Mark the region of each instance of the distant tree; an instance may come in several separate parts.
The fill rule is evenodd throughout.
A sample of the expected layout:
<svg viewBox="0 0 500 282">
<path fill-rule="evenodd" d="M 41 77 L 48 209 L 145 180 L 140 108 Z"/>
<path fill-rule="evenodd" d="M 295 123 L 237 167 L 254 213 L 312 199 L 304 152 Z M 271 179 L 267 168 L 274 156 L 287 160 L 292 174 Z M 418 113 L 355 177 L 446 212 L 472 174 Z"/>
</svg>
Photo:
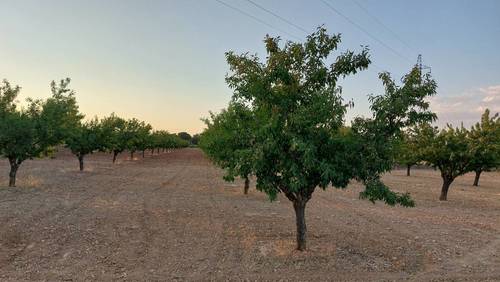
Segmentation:
<svg viewBox="0 0 500 282">
<path fill-rule="evenodd" d="M 279 38 L 265 37 L 267 57 L 263 64 L 257 56 L 247 54 L 237 55 L 229 51 L 226 55 L 231 71 L 226 80 L 230 88 L 234 89 L 233 100 L 250 107 L 257 127 L 253 131 L 254 143 L 252 147 L 253 170 L 257 178 L 257 189 L 266 193 L 272 201 L 282 192 L 293 204 L 296 214 L 297 236 L 297 250 L 306 250 L 305 208 L 317 186 L 325 190 L 329 185 L 343 189 L 353 177 L 362 181 L 367 189 L 359 196 L 373 201 L 382 200 L 389 204 L 414 205 L 407 194 L 401 195 L 392 191 L 380 181 L 380 175 L 392 167 L 394 141 L 402 127 L 411 126 L 417 122 L 434 118 L 433 114 L 427 111 L 428 105 L 424 99 L 435 92 L 435 82 L 428 77 L 423 81 L 417 67 L 407 76 L 403 87 L 397 87 L 386 72 L 380 75 L 386 87 L 386 94 L 370 98 L 373 117 L 368 119 L 357 118 L 350 129 L 346 129 L 343 123 L 349 103 L 343 101 L 340 88 L 337 84 L 339 79 L 367 68 L 370 62 L 367 48 L 358 54 L 348 51 L 338 55 L 330 66 L 326 65 L 330 55 L 340 43 L 340 35 L 329 36 L 323 27 L 309 36 L 304 44 L 289 42 L 280 47 Z"/>
<path fill-rule="evenodd" d="M 126 122 L 125 126 L 125 130 L 122 132 L 125 143 L 125 147 L 130 153 L 130 158 L 133 159 L 134 153 L 139 150 L 145 150 L 147 143 L 147 139 L 151 130 L 152 129 L 150 125 L 145 124 L 145 122 L 132 118 Z"/>
<path fill-rule="evenodd" d="M 395 159 L 398 164 L 406 166 L 407 172 L 407 176 L 410 176 L 410 171 L 412 166 L 416 165 L 421 159 L 417 142 L 416 137 L 410 129 L 405 132 L 403 132 L 397 143 L 397 147 L 395 151 Z"/>
<path fill-rule="evenodd" d="M 146 122 L 141 122 L 139 129 L 137 132 L 137 137 L 135 147 L 140 151 L 142 151 L 142 156 L 144 159 L 145 155 L 145 151 L 149 148 L 152 141 L 152 134 L 151 136 L 152 127 L 151 125 L 144 123 Z"/>
<path fill-rule="evenodd" d="M 200 134 L 194 134 L 192 137 L 191 141 L 192 145 L 198 146 L 199 141 L 200 137 Z"/>
<path fill-rule="evenodd" d="M 249 176 L 251 175 L 253 162 L 252 153 L 254 122 L 251 110 L 239 103 L 231 103 L 227 109 L 216 115 L 212 113 L 210 118 L 204 120 L 207 126 L 206 130 L 202 133 L 199 145 L 208 157 L 216 164 L 227 171 L 224 177 L 225 181 L 233 181 L 236 176 L 240 177 L 245 180 L 244 190 L 244 194 L 248 194 L 249 184 L 250 183 Z"/>
<path fill-rule="evenodd" d="M 113 153 L 113 163 L 115 163 L 117 156 L 124 151 L 127 147 L 128 137 L 125 133 L 127 124 L 127 121 L 117 116 L 113 113 L 108 117 L 103 118 L 101 121 L 101 128 L 104 138 L 103 140 L 104 150 Z"/>
<path fill-rule="evenodd" d="M 61 144 L 68 135 L 72 128 L 79 122 L 82 117 L 79 113 L 73 90 L 67 89 L 70 79 L 66 79 L 57 84 L 53 81 L 51 85 L 52 96 L 45 100 L 36 100 L 28 99 L 28 105 L 26 109 L 18 109 L 13 102 L 19 91 L 19 87 L 11 87 L 8 83 L 4 82 L 1 92 L 2 110 L 2 115 L 0 125 L 0 153 L 9 160 L 10 165 L 9 182 L 9 186 L 15 186 L 17 172 L 21 164 L 26 160 L 41 157 L 50 154 L 53 150 L 54 146 Z M 11 102 L 2 103 L 9 100 Z"/>
<path fill-rule="evenodd" d="M 470 147 L 469 132 L 464 128 L 454 128 L 449 125 L 445 128 L 441 130 L 426 124 L 419 127 L 418 133 L 419 144 L 422 155 L 422 159 L 428 164 L 440 170 L 443 181 L 440 198 L 441 201 L 446 201 L 449 188 L 452 183 L 457 177 L 470 171 L 470 166 L 472 158 L 471 145 Z"/>
<path fill-rule="evenodd" d="M 474 186 L 478 186 L 480 176 L 483 171 L 488 171 L 500 167 L 500 120 L 498 112 L 491 118 L 489 109 L 486 109 L 481 118 L 481 121 L 471 128 L 470 135 L 471 156 L 472 158 L 470 164 L 470 170 L 475 172 Z"/>
<path fill-rule="evenodd" d="M 66 147 L 70 149 L 73 154 L 78 158 L 80 171 L 84 171 L 84 157 L 89 154 L 93 153 L 95 151 L 104 149 L 105 144 L 101 141 L 103 140 L 101 127 L 98 119 L 94 117 L 94 119 L 84 123 L 80 124 L 72 130 L 70 134 L 65 141 Z"/>
<path fill-rule="evenodd" d="M 153 155 L 156 149 L 157 150 L 159 151 L 162 144 L 162 139 L 163 131 L 159 130 L 155 130 L 151 135 L 149 144 L 148 149 L 151 150 L 151 155 Z"/>
<path fill-rule="evenodd" d="M 190 142 L 182 138 L 177 135 L 173 134 L 168 134 L 168 132 L 164 138 L 164 148 L 167 149 L 172 149 L 188 147 L 190 144 Z"/>
<path fill-rule="evenodd" d="M 191 142 L 192 137 L 189 133 L 185 132 L 180 132 L 176 135 L 179 137 L 184 140 L 188 142 Z"/>
</svg>

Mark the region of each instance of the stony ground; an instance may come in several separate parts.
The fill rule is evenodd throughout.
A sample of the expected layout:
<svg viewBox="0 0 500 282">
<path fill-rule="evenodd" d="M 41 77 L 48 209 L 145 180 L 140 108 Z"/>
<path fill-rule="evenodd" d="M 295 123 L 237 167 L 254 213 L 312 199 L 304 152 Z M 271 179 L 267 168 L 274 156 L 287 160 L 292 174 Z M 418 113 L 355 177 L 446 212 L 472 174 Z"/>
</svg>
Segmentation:
<svg viewBox="0 0 500 282">
<path fill-rule="evenodd" d="M 361 187 L 354 183 L 346 190 L 317 191 L 307 207 L 308 252 L 294 251 L 295 225 L 292 205 L 284 198 L 270 204 L 264 194 L 252 189 L 247 197 L 242 194 L 242 182 L 224 183 L 221 179 L 222 172 L 211 165 L 198 149 L 184 149 L 179 151 L 129 160 L 124 154 L 114 166 L 109 154 L 96 154 L 88 158 L 85 173 L 77 172 L 77 159 L 64 152 L 58 153 L 55 159 L 28 161 L 19 170 L 18 188 L 7 188 L 8 161 L 0 160 L 0 281 L 36 280 L 54 281 L 67 280 L 116 280 L 139 281 L 205 280 L 396 281 L 500 281 L 500 173 L 484 173 L 479 188 L 471 187 L 473 175 L 461 176 L 451 187 L 447 202 L 438 202 L 441 181 L 438 172 L 430 170 L 415 170 L 410 178 L 398 170 L 384 177 L 385 182 L 396 190 L 410 192 L 418 204 L 415 208 L 388 207 L 380 203 L 372 204 L 357 197 Z"/>
</svg>

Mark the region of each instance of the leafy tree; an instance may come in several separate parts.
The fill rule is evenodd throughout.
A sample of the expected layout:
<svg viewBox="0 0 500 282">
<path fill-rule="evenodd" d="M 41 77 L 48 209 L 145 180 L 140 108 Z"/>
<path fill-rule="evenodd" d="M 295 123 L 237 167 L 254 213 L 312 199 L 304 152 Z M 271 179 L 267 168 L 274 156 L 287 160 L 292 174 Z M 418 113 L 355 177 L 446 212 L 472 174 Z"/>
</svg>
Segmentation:
<svg viewBox="0 0 500 282">
<path fill-rule="evenodd" d="M 445 128 L 441 130 L 426 124 L 419 128 L 418 135 L 420 149 L 422 153 L 422 159 L 431 166 L 440 170 L 443 181 L 440 198 L 441 201 L 446 201 L 449 188 L 455 178 L 470 171 L 470 166 L 472 158 L 469 136 L 469 132 L 464 127 L 458 128 L 454 128 L 449 125 Z"/>
<path fill-rule="evenodd" d="M 400 195 L 391 191 L 380 180 L 380 174 L 390 169 L 392 165 L 394 140 L 402 127 L 410 126 L 420 121 L 434 118 L 433 114 L 427 111 L 428 105 L 423 99 L 435 93 L 435 83 L 427 76 L 423 82 L 417 67 L 405 78 L 404 87 L 397 87 L 388 74 L 383 72 L 380 76 L 386 87 L 386 94 L 370 98 L 373 118 L 357 118 L 349 130 L 344 125 L 345 114 L 350 104 L 343 101 L 341 88 L 337 84 L 338 80 L 367 68 L 370 62 L 367 48 L 357 54 L 351 51 L 347 51 L 337 56 L 329 67 L 327 61 L 340 42 L 340 35 L 329 36 L 322 26 L 302 44 L 289 42 L 280 47 L 279 38 L 266 37 L 265 42 L 267 53 L 266 61 L 262 64 L 257 56 L 248 54 L 238 55 L 231 52 L 225 53 L 231 72 L 225 80 L 234 91 L 233 100 L 249 106 L 253 113 L 256 128 L 252 133 L 254 142 L 252 148 L 253 170 L 257 178 L 257 189 L 268 194 L 272 201 L 282 192 L 293 204 L 296 215 L 297 235 L 297 250 L 306 250 L 306 235 L 305 208 L 317 186 L 323 189 L 331 186 L 345 188 L 351 179 L 358 179 L 365 184 L 366 189 L 360 196 L 373 201 L 382 200 L 389 204 L 414 205 L 407 194 Z"/>
<path fill-rule="evenodd" d="M 145 155 L 145 151 L 150 145 L 152 141 L 151 130 L 152 132 L 152 126 L 143 122 L 141 122 L 141 126 L 137 132 L 137 137 L 135 146 L 138 150 L 142 151 L 142 156 L 144 159 Z"/>
<path fill-rule="evenodd" d="M 124 119 L 117 116 L 113 113 L 108 117 L 103 118 L 101 121 L 101 127 L 104 138 L 103 143 L 105 150 L 111 152 L 113 155 L 113 163 L 115 163 L 117 156 L 124 151 L 127 147 L 127 137 L 124 133 L 126 130 L 127 123 Z"/>
<path fill-rule="evenodd" d="M 235 176 L 238 176 L 245 180 L 244 194 L 248 194 L 249 184 L 249 177 L 252 172 L 252 168 L 253 160 L 252 156 L 253 132 L 254 129 L 252 113 L 250 109 L 239 103 L 231 103 L 227 109 L 216 115 L 212 113 L 210 119 L 204 119 L 207 128 L 201 136 L 200 147 L 215 164 L 226 170 L 225 180 L 230 181 L 234 181 Z"/>
<path fill-rule="evenodd" d="M 134 153 L 138 150 L 144 150 L 147 146 L 147 139 L 152 128 L 150 125 L 146 125 L 145 122 L 132 118 L 126 122 L 125 129 L 122 133 L 123 134 L 123 138 L 125 142 L 125 149 L 129 150 L 131 159 L 133 159 Z"/>
<path fill-rule="evenodd" d="M 420 161 L 421 157 L 418 150 L 418 146 L 416 138 L 414 134 L 409 130 L 402 133 L 401 138 L 398 140 L 396 152 L 396 156 L 395 156 L 397 164 L 405 165 L 407 169 L 407 176 L 410 176 L 411 167 L 415 165 Z"/>
<path fill-rule="evenodd" d="M 153 131 L 151 135 L 148 149 L 152 150 L 151 151 L 151 154 L 154 154 L 154 150 L 158 150 L 158 154 L 162 141 L 162 131 L 155 130 L 157 131 Z"/>
<path fill-rule="evenodd" d="M 500 120 L 498 112 L 491 118 L 489 109 L 486 109 L 481 118 L 481 122 L 472 127 L 470 132 L 471 150 L 472 158 L 470 164 L 470 170 L 475 172 L 474 186 L 478 186 L 480 176 L 483 171 L 488 171 L 492 169 L 500 167 Z"/>
<path fill-rule="evenodd" d="M 41 112 L 35 112 L 16 111 L 5 116 L 0 125 L 0 143 L 2 147 L 2 155 L 8 159 L 10 164 L 9 181 L 9 186 L 13 188 L 16 184 L 16 177 L 18 169 L 24 160 L 42 156 L 42 154 L 49 152 L 49 146 L 47 146 L 38 138 L 40 134 L 38 132 L 35 120 Z"/>
<path fill-rule="evenodd" d="M 43 115 L 40 116 L 39 126 L 43 126 L 45 128 L 41 132 L 47 134 L 44 137 L 49 143 L 58 144 L 64 141 L 75 127 L 79 126 L 83 116 L 79 111 L 75 96 L 74 90 L 68 88 L 70 82 L 70 78 L 59 80 L 59 83 L 52 81 L 50 85 L 52 96 L 44 102 L 40 101 L 37 102 L 43 103 Z"/>
<path fill-rule="evenodd" d="M 192 137 L 189 133 L 185 132 L 179 132 L 177 135 L 177 136 L 186 141 L 191 142 Z"/>
<path fill-rule="evenodd" d="M 184 148 L 189 146 L 190 144 L 190 142 L 189 141 L 182 138 L 177 135 L 173 134 L 169 134 L 167 133 L 164 138 L 163 147 L 165 149 L 171 149 Z"/>
<path fill-rule="evenodd" d="M 99 120 L 96 118 L 92 120 L 81 124 L 80 124 L 72 130 L 72 131 L 65 141 L 66 145 L 71 151 L 78 158 L 80 171 L 84 171 L 84 157 L 87 155 L 92 153 L 97 150 L 103 150 L 104 148 L 102 132 Z"/>
<path fill-rule="evenodd" d="M 73 91 L 68 89 L 69 79 L 66 79 L 57 84 L 53 81 L 51 84 L 52 96 L 46 100 L 38 100 L 28 99 L 28 105 L 26 109 L 18 109 L 13 102 L 19 91 L 19 87 L 11 87 L 8 83 L 4 82 L 2 89 L 2 115 L 0 125 L 0 151 L 2 155 L 8 159 L 11 167 L 9 175 L 9 186 L 15 186 L 17 172 L 21 164 L 26 160 L 41 157 L 49 154 L 53 151 L 53 147 L 60 144 L 68 135 L 72 127 L 79 122 L 82 117 L 79 113 Z"/>
<path fill-rule="evenodd" d="M 161 149 L 163 151 L 172 149 L 177 148 L 185 147 L 189 146 L 189 142 L 185 140 L 180 138 L 177 134 L 171 134 L 167 131 L 163 130 L 154 131 L 150 138 L 150 142 L 149 149 L 151 149 L 153 154 L 155 148 L 159 154 Z"/>
<path fill-rule="evenodd" d="M 193 145 L 198 146 L 200 137 L 200 134 L 194 134 L 192 137 L 191 142 Z"/>
</svg>

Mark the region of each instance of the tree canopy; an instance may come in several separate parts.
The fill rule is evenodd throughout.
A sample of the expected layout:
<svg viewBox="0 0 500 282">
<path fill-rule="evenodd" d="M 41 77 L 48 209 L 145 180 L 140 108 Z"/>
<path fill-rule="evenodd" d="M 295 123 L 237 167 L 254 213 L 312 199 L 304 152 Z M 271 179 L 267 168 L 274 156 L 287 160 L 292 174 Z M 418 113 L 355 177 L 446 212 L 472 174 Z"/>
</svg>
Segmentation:
<svg viewBox="0 0 500 282">
<path fill-rule="evenodd" d="M 450 125 L 440 130 L 427 124 L 423 124 L 419 129 L 418 134 L 422 159 L 428 164 L 435 168 L 439 169 L 443 182 L 440 198 L 439 199 L 444 201 L 447 200 L 447 196 L 450 185 L 457 177 L 470 171 L 470 164 L 472 157 L 469 136 L 469 132 L 463 127 L 455 128 Z"/>
<path fill-rule="evenodd" d="M 252 153 L 252 146 L 254 143 L 253 136 L 255 128 L 254 118 L 251 110 L 243 104 L 239 103 L 233 102 L 219 114 L 210 113 L 210 118 L 204 119 L 207 129 L 202 133 L 199 145 L 206 154 L 213 162 L 226 171 L 225 179 L 229 181 L 233 181 L 235 177 L 242 177 L 245 181 L 244 193 L 247 194 L 249 187 L 249 177 L 252 173 L 253 160 Z"/>
<path fill-rule="evenodd" d="M 344 101 L 338 80 L 367 68 L 370 63 L 367 47 L 358 52 L 346 51 L 330 58 L 341 41 L 340 35 L 329 35 L 322 26 L 316 32 L 308 36 L 304 43 L 287 42 L 280 45 L 280 39 L 267 36 L 264 41 L 268 55 L 263 63 L 256 55 L 225 53 L 231 71 L 225 80 L 234 93 L 230 107 L 219 116 L 212 116 L 212 123 L 208 123 L 209 129 L 221 118 L 230 113 L 234 103 L 245 105 L 250 109 L 255 125 L 250 133 L 252 144 L 247 148 L 252 171 L 257 177 L 256 189 L 267 193 L 272 201 L 282 192 L 293 204 L 297 219 L 297 248 L 303 251 L 306 247 L 305 207 L 317 186 L 324 189 L 330 186 L 344 189 L 352 178 L 362 181 L 367 189 L 359 196 L 373 201 L 382 200 L 389 204 L 414 205 L 408 195 L 392 192 L 380 180 L 380 175 L 391 168 L 393 161 L 393 144 L 401 129 L 417 123 L 434 119 L 434 114 L 429 111 L 425 98 L 435 93 L 436 85 L 429 75 L 422 77 L 417 67 L 403 78 L 403 86 L 398 87 L 387 72 L 379 76 L 387 89 L 384 95 L 370 96 L 372 118 L 356 118 L 349 129 L 345 124 L 345 113 L 352 104 Z M 213 150 L 227 143 L 227 130 L 221 129 L 222 133 L 211 137 L 222 139 L 211 143 L 215 147 L 205 151 Z M 234 153 L 215 161 L 225 166 L 234 159 Z M 208 135 L 202 135 L 202 140 Z"/>
<path fill-rule="evenodd" d="M 0 153 L 9 160 L 11 168 L 9 175 L 10 177 L 9 186 L 15 186 L 16 178 L 16 174 L 19 167 L 25 160 L 40 157 L 48 154 L 52 151 L 54 146 L 61 144 L 70 133 L 73 127 L 77 126 L 83 116 L 79 113 L 77 104 L 74 95 L 74 91 L 68 89 L 70 79 L 63 79 L 58 85 L 53 81 L 51 85 L 52 96 L 45 100 L 38 100 L 28 99 L 28 106 L 23 109 L 17 107 L 14 103 L 20 88 L 18 86 L 13 87 L 6 81 L 4 81 L 0 95 L 1 106 L 0 139 Z"/>
<path fill-rule="evenodd" d="M 500 120 L 498 112 L 490 118 L 490 110 L 486 109 L 481 118 L 481 121 L 471 128 L 470 133 L 471 159 L 468 170 L 476 172 L 476 176 L 473 185 L 478 187 L 479 183 L 479 177 L 483 171 L 488 171 L 492 169 L 500 167 Z"/>
</svg>

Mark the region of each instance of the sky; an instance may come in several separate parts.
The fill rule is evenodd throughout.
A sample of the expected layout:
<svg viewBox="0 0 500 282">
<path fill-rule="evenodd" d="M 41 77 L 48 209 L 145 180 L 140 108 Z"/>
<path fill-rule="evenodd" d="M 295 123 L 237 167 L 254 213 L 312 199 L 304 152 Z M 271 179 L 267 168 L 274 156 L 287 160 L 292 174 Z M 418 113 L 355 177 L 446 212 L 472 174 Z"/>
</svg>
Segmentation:
<svg viewBox="0 0 500 282">
<path fill-rule="evenodd" d="M 500 109 L 500 0 L 442 0 L 438 1 L 382 0 L 324 0 L 330 7 L 321 0 L 274 0 L 251 0 L 275 15 L 266 12 L 247 0 L 219 0 L 239 10 L 233 9 L 215 0 L 105 0 L 64 1 L 60 0 L 0 0 L 0 78 L 21 86 L 20 102 L 28 97 L 45 98 L 50 96 L 49 81 L 69 77 L 81 110 L 87 117 L 108 115 L 113 112 L 125 118 L 135 117 L 150 123 L 157 129 L 164 129 L 174 132 L 186 131 L 192 134 L 200 132 L 204 125 L 200 118 L 208 116 L 209 111 L 218 111 L 226 106 L 232 93 L 223 80 L 229 70 L 223 54 L 228 51 L 257 53 L 263 59 L 265 54 L 262 40 L 266 34 L 294 41 L 303 40 L 320 25 L 324 25 L 330 33 L 342 33 L 342 42 L 338 51 L 361 50 L 361 45 L 368 45 L 373 63 L 369 69 L 340 81 L 345 99 L 353 101 L 355 106 L 348 111 L 348 119 L 358 115 L 370 116 L 367 94 L 383 94 L 383 88 L 377 76 L 381 70 L 389 71 L 397 81 L 416 63 L 417 55 L 422 54 L 424 64 L 431 67 L 431 72 L 438 85 L 438 94 L 431 99 L 431 107 L 438 115 L 438 125 L 449 123 L 468 126 L 478 121 L 485 108 L 497 113 Z"/>
</svg>

